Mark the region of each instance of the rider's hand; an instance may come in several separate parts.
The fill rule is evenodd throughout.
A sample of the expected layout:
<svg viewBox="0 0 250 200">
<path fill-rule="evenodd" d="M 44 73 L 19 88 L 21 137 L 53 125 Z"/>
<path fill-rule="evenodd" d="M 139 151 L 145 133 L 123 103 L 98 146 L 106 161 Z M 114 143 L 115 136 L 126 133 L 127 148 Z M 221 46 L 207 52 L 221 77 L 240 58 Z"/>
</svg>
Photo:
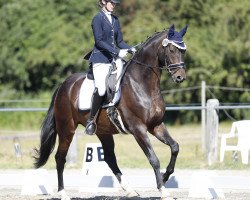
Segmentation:
<svg viewBox="0 0 250 200">
<path fill-rule="evenodd" d="M 128 53 L 133 54 L 131 55 L 135 54 L 136 50 L 133 46 L 132 48 L 128 49 Z"/>
<path fill-rule="evenodd" d="M 131 51 L 134 53 L 136 52 L 136 50 L 133 46 L 130 50 Z"/>
<path fill-rule="evenodd" d="M 119 52 L 118 56 L 121 58 L 124 58 L 127 54 L 128 53 L 128 49 L 121 49 Z"/>
</svg>

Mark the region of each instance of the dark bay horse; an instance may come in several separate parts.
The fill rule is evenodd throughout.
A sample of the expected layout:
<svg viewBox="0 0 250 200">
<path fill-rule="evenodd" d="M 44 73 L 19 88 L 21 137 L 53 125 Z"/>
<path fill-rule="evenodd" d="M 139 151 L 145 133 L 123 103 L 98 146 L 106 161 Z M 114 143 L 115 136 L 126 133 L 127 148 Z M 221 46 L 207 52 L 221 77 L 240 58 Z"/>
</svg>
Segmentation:
<svg viewBox="0 0 250 200">
<path fill-rule="evenodd" d="M 174 25 L 169 30 L 165 30 L 154 34 L 143 43 L 141 47 L 127 64 L 127 68 L 121 83 L 122 90 L 121 99 L 116 105 L 126 129 L 132 134 L 148 159 L 154 171 L 156 179 L 157 187 L 162 193 L 162 199 L 166 198 L 168 195 L 164 186 L 169 177 L 174 171 L 176 161 L 179 150 L 179 146 L 177 142 L 173 140 L 163 123 L 163 119 L 165 111 L 165 104 L 160 89 L 160 79 L 162 71 L 165 69 L 169 72 L 174 82 L 179 83 L 186 79 L 184 60 L 185 48 L 176 43 L 181 42 L 168 39 L 176 37 L 179 41 L 185 35 L 187 26 L 183 28 L 179 33 L 174 30 Z M 54 94 L 47 114 L 42 125 L 40 147 L 36 149 L 35 164 L 36 169 L 43 166 L 47 161 L 55 146 L 56 138 L 58 134 L 59 145 L 55 156 L 58 179 L 58 190 L 61 194 L 63 199 L 69 199 L 64 190 L 63 174 L 66 157 L 68 150 L 78 124 L 86 125 L 86 122 L 89 116 L 89 111 L 79 111 L 78 106 L 79 90 L 82 83 L 86 77 L 85 73 L 71 74 L 57 89 Z M 106 109 L 101 109 L 96 122 L 98 126 L 96 134 L 102 144 L 104 152 L 104 159 L 116 177 L 124 190 L 128 192 L 131 197 L 138 194 L 126 183 L 118 166 L 114 150 L 114 143 L 113 134 L 119 133 L 107 116 Z M 149 140 L 148 133 L 152 134 L 159 140 L 170 147 L 171 151 L 171 157 L 165 173 L 160 174 L 160 164 Z"/>
</svg>

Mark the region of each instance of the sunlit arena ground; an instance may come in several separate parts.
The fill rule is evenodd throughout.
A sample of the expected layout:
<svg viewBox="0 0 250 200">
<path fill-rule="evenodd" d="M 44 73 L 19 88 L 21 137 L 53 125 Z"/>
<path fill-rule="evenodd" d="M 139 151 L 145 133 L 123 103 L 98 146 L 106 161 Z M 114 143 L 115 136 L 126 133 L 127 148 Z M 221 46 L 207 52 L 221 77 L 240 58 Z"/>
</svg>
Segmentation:
<svg viewBox="0 0 250 200">
<path fill-rule="evenodd" d="M 134 189 L 138 192 L 140 196 L 131 198 L 126 197 L 126 193 L 119 187 L 117 190 L 105 192 L 99 192 L 98 189 L 94 192 L 81 191 L 81 176 L 79 176 L 82 172 L 78 170 L 68 170 L 68 172 L 65 172 L 66 180 L 65 185 L 65 189 L 69 197 L 73 200 L 97 199 L 98 200 L 123 200 L 127 199 L 136 200 L 153 200 L 160 199 L 161 193 L 154 186 L 150 186 L 156 183 L 154 183 L 153 173 L 148 169 L 125 169 L 124 173 L 129 179 L 130 183 L 132 179 L 136 181 L 130 185 L 137 185 Z M 250 200 L 250 190 L 246 187 L 250 187 L 250 173 L 248 170 L 211 170 L 216 174 L 222 178 L 225 177 L 225 181 L 226 180 L 231 177 L 231 181 L 232 180 L 238 180 L 232 178 L 232 177 L 241 178 L 241 180 L 249 180 L 246 184 L 245 182 L 246 188 L 242 190 L 245 186 L 240 189 L 235 189 L 230 188 L 220 189 L 224 195 L 227 200 Z M 54 195 L 21 195 L 23 185 L 9 185 L 11 184 L 5 186 L 2 184 L 3 180 L 0 181 L 0 199 L 3 200 L 59 200 L 60 196 L 57 194 L 56 187 L 56 181 L 52 177 L 50 181 L 53 187 Z M 170 199 L 177 200 L 190 200 L 205 199 L 203 198 L 189 198 L 189 188 L 169 188 L 168 190 L 170 194 Z M 175 175 L 182 178 L 189 177 L 191 178 L 193 173 L 201 172 L 208 173 L 212 171 L 188 170 L 176 170 Z M 140 183 L 139 179 L 143 180 L 146 176 L 151 178 L 144 180 L 149 180 L 148 185 L 150 187 L 140 187 L 143 185 L 145 186 L 145 183 Z M 16 173 L 20 175 L 26 173 L 22 170 L 12 170 L 11 172 Z M 53 176 L 57 176 L 55 170 L 49 170 L 48 174 L 53 174 Z M 20 182 L 22 180 L 10 180 L 6 181 L 9 183 L 12 181 L 13 183 Z M 234 188 L 242 183 L 231 183 L 225 183 L 228 184 L 232 184 Z M 0 178 L 4 172 L 1 170 L 0 173 Z M 205 189 L 201 187 L 202 188 L 197 188 L 197 191 Z M 70 180 L 68 176 L 72 176 L 74 179 Z M 217 191 L 217 187 L 213 189 Z M 13 176 L 8 176 L 11 178 Z M 8 170 L 7 173 L 10 173 Z"/>
</svg>

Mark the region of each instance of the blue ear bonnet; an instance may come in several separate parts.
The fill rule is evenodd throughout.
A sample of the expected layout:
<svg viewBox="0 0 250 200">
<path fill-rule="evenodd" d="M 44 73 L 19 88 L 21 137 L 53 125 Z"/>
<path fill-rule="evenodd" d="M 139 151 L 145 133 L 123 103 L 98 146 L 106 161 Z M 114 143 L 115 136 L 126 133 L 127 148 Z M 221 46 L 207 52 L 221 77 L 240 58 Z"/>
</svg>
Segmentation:
<svg viewBox="0 0 250 200">
<path fill-rule="evenodd" d="M 175 28 L 173 24 L 170 28 L 166 39 L 163 40 L 162 44 L 164 47 L 168 45 L 170 43 L 174 45 L 175 46 L 180 49 L 184 49 L 185 51 L 186 47 L 186 46 L 183 40 L 183 37 L 185 34 L 188 26 L 187 25 L 179 32 L 175 31 Z"/>
</svg>

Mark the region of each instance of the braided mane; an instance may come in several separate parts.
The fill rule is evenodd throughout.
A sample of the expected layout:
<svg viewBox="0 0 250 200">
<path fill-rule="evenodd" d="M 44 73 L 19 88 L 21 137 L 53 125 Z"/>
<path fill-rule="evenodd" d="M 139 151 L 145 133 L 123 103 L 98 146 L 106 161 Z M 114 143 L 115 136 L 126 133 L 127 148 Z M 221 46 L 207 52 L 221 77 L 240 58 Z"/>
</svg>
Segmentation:
<svg viewBox="0 0 250 200">
<path fill-rule="evenodd" d="M 141 48 L 145 47 L 147 45 L 153 41 L 151 40 L 153 40 L 159 37 L 164 33 L 167 33 L 167 30 L 164 30 L 160 32 L 156 32 L 152 35 L 148 37 L 146 41 L 142 43 Z"/>
</svg>

